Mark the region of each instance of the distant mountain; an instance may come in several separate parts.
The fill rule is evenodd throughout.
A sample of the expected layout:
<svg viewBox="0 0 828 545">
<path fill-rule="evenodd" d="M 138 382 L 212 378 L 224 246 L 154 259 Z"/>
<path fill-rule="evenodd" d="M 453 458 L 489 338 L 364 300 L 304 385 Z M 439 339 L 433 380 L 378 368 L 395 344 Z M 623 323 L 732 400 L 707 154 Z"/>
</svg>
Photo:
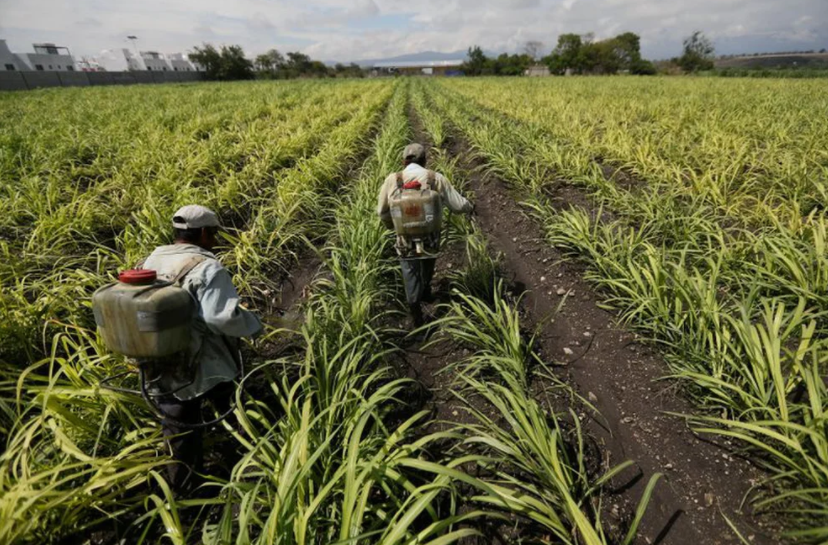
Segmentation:
<svg viewBox="0 0 828 545">
<path fill-rule="evenodd" d="M 467 50 L 461 50 L 453 52 L 442 52 L 428 51 L 386 58 L 352 61 L 361 66 L 368 67 L 380 63 L 409 62 L 444 61 L 457 60 L 467 60 Z M 496 56 L 496 54 L 486 51 L 486 56 Z"/>
<path fill-rule="evenodd" d="M 828 53 L 805 52 L 801 53 L 772 53 L 721 57 L 715 61 L 716 68 L 733 68 L 746 69 L 769 68 L 806 68 L 823 69 L 828 68 Z"/>
<path fill-rule="evenodd" d="M 459 51 L 446 53 L 430 51 L 416 53 L 402 55 L 394 57 L 378 59 L 370 59 L 355 61 L 361 65 L 372 65 L 377 63 L 390 62 L 415 62 L 434 61 L 465 60 L 467 57 L 467 51 Z"/>
</svg>

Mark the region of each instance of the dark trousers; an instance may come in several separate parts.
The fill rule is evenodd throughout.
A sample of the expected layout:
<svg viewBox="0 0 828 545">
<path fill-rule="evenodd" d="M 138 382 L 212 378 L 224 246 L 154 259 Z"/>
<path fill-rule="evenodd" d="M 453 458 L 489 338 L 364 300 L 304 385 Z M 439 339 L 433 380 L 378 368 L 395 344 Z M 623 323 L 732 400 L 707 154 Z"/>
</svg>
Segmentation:
<svg viewBox="0 0 828 545">
<path fill-rule="evenodd" d="M 416 259 L 409 259 L 401 258 L 401 265 L 406 294 L 406 298 L 409 305 L 418 305 L 431 294 L 431 282 L 435 271 L 436 258 Z"/>
<path fill-rule="evenodd" d="M 204 400 L 209 400 L 220 414 L 226 412 L 230 407 L 235 389 L 234 383 L 225 382 L 218 385 L 208 392 L 194 399 L 182 401 L 171 397 L 159 400 L 158 406 L 168 418 L 162 419 L 162 433 L 175 461 L 167 466 L 167 480 L 173 490 L 179 492 L 193 488 L 198 485 L 196 473 L 203 473 L 204 465 L 203 440 L 203 428 L 192 429 L 178 424 L 196 425 L 202 422 L 201 409 Z"/>
</svg>

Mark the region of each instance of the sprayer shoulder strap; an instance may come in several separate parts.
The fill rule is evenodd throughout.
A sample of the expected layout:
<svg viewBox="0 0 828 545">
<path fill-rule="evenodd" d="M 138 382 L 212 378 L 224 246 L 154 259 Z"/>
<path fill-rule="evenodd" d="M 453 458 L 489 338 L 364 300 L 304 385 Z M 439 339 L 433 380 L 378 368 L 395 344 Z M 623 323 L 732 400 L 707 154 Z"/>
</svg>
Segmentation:
<svg viewBox="0 0 828 545">
<path fill-rule="evenodd" d="M 397 189 L 402 190 L 404 185 L 403 176 L 403 172 L 397 172 L 396 175 L 396 183 Z"/>
<path fill-rule="evenodd" d="M 195 254 L 186 261 L 184 263 L 175 276 L 171 280 L 176 286 L 181 287 L 182 284 L 187 275 L 191 272 L 198 266 L 211 258 L 207 257 L 207 256 Z"/>
<path fill-rule="evenodd" d="M 433 191 L 436 191 L 435 187 L 436 179 L 436 172 L 429 170 L 427 173 L 427 184 L 429 188 Z"/>
</svg>

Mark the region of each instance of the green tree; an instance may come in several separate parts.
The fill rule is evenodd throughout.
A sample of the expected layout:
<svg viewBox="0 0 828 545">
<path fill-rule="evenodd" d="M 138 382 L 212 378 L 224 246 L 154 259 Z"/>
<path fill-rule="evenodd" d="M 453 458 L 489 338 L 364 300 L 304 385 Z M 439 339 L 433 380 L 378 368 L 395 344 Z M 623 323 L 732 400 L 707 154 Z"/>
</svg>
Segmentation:
<svg viewBox="0 0 828 545">
<path fill-rule="evenodd" d="M 254 77 L 253 70 L 253 63 L 245 56 L 242 47 L 234 44 L 230 46 L 222 46 L 221 52 L 222 62 L 222 79 L 229 80 L 234 80 L 251 79 Z"/>
<path fill-rule="evenodd" d="M 533 57 L 528 54 L 517 55 L 519 54 L 509 55 L 504 53 L 499 56 L 488 64 L 490 64 L 491 71 L 494 75 L 509 76 L 518 76 L 523 74 L 529 66 L 533 65 Z"/>
<path fill-rule="evenodd" d="M 310 75 L 316 77 L 326 77 L 330 75 L 333 76 L 333 73 L 328 73 L 330 72 L 327 66 L 321 61 L 311 60 L 307 68 L 305 75 Z"/>
<path fill-rule="evenodd" d="M 365 76 L 364 72 L 360 66 L 354 63 L 347 65 L 347 66 L 341 63 L 337 63 L 334 67 L 334 71 L 335 77 L 341 77 L 362 78 Z"/>
<path fill-rule="evenodd" d="M 630 69 L 630 73 L 637 75 L 653 75 L 657 74 L 657 70 L 655 65 L 651 61 L 643 59 L 639 59 L 639 60 L 631 65 Z"/>
<path fill-rule="evenodd" d="M 364 77 L 360 66 L 353 64 L 346 66 L 339 63 L 331 69 L 323 63 L 312 59 L 307 55 L 300 52 L 289 52 L 283 55 L 274 48 L 267 52 L 256 57 L 255 64 L 258 71 L 258 77 L 268 79 L 272 78 L 279 79 L 287 79 L 303 77 Z"/>
<path fill-rule="evenodd" d="M 265 53 L 257 56 L 254 62 L 256 69 L 263 72 L 273 72 L 283 67 L 285 63 L 285 58 L 277 49 L 271 49 Z"/>
<path fill-rule="evenodd" d="M 641 62 L 640 43 L 640 38 L 637 34 L 630 32 L 625 32 L 613 38 L 614 53 L 618 60 L 619 68 L 623 70 L 628 70 L 632 71 L 633 66 Z"/>
<path fill-rule="evenodd" d="M 595 42 L 589 41 L 582 46 L 580 54 L 580 66 L 578 72 L 582 73 L 603 74 L 613 74 L 617 73 L 621 66 L 621 62 L 616 50 L 616 45 L 614 39 Z"/>
<path fill-rule="evenodd" d="M 563 74 L 569 69 L 577 73 L 581 73 L 584 67 L 583 46 L 583 40 L 580 35 L 571 33 L 560 35 L 556 46 L 550 55 L 544 59 L 551 72 L 557 74 Z"/>
<path fill-rule="evenodd" d="M 204 66 L 207 79 L 216 80 L 240 80 L 253 78 L 253 63 L 245 57 L 243 49 L 239 45 L 223 46 L 218 50 L 211 44 L 205 44 L 201 47 L 196 46 L 189 57 L 194 62 Z"/>
<path fill-rule="evenodd" d="M 642 59 L 640 51 L 640 38 L 636 33 L 626 32 L 609 39 L 599 41 L 595 41 L 592 34 L 579 35 L 575 34 L 564 34 L 559 36 L 557 45 L 552 54 L 543 60 L 553 74 L 564 74 L 569 70 L 578 74 L 614 74 L 621 70 L 628 71 L 633 74 L 650 74 L 655 73 L 655 68 L 651 63 Z"/>
<path fill-rule="evenodd" d="M 255 58 L 254 62 L 254 66 L 257 71 L 262 72 L 268 72 L 273 70 L 273 64 L 271 58 L 266 54 L 260 54 Z"/>
<path fill-rule="evenodd" d="M 312 62 L 309 56 L 299 52 L 289 52 L 287 55 L 287 66 L 299 74 L 304 74 L 309 72 Z"/>
<path fill-rule="evenodd" d="M 468 60 L 464 62 L 462 69 L 465 74 L 469 76 L 478 76 L 483 74 L 486 70 L 488 62 L 488 59 L 479 46 L 474 46 L 469 48 L 468 53 Z"/>
<path fill-rule="evenodd" d="M 205 77 L 211 80 L 217 80 L 221 71 L 221 53 L 211 44 L 205 44 L 201 47 L 195 47 L 193 52 L 188 55 L 190 60 L 195 63 L 199 64 L 204 67 Z"/>
<path fill-rule="evenodd" d="M 695 31 L 693 34 L 684 40 L 684 46 L 683 55 L 677 59 L 677 64 L 681 67 L 683 71 L 691 73 L 703 70 L 712 70 L 714 66 L 713 60 L 715 50 L 711 41 L 700 31 Z"/>
</svg>

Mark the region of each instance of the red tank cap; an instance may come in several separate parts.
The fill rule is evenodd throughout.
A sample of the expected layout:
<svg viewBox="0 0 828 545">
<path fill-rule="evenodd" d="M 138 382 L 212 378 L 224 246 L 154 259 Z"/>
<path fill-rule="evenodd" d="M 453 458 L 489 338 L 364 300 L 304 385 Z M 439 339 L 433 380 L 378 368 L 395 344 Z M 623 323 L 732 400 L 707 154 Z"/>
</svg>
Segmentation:
<svg viewBox="0 0 828 545">
<path fill-rule="evenodd" d="M 123 283 L 130 284 L 152 284 L 157 278 L 157 274 L 155 270 L 131 269 L 133 270 L 126 270 L 119 273 L 118 280 Z"/>
</svg>

